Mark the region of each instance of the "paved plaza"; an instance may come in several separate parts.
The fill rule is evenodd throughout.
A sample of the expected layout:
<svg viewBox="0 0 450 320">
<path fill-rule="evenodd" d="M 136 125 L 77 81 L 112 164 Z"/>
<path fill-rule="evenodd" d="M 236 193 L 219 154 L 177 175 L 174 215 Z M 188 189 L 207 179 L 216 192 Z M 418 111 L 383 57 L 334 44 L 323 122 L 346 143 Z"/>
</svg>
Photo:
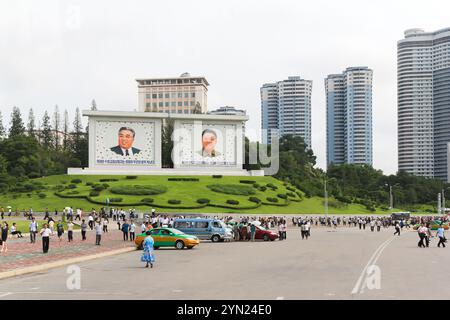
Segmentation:
<svg viewBox="0 0 450 320">
<path fill-rule="evenodd" d="M 69 290 L 67 286 L 67 266 L 0 281 L 0 299 L 193 299 L 197 300 L 210 299 L 375 299 L 449 299 L 450 291 L 446 266 L 450 264 L 450 248 L 436 248 L 437 241 L 434 237 L 429 248 L 417 248 L 418 237 L 415 231 L 405 231 L 400 236 L 393 236 L 394 229 L 390 228 L 377 232 L 355 228 L 341 227 L 334 231 L 326 227 L 312 228 L 312 237 L 308 240 L 301 240 L 299 229 L 293 228 L 288 229 L 288 239 L 284 241 L 215 243 L 203 242 L 192 250 L 161 249 L 156 251 L 156 263 L 153 269 L 146 269 L 139 260 L 141 252 L 135 251 L 106 258 L 98 259 L 78 264 L 81 271 L 81 289 Z M 374 280 L 373 275 L 380 276 Z"/>
</svg>

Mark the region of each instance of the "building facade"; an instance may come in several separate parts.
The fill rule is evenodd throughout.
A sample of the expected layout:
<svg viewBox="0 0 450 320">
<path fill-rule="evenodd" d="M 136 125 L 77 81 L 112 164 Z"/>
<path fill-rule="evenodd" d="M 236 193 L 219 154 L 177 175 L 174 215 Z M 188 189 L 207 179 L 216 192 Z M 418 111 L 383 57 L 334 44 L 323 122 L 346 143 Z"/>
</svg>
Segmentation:
<svg viewBox="0 0 450 320">
<path fill-rule="evenodd" d="M 405 32 L 405 38 L 399 41 L 397 45 L 397 54 L 398 70 L 397 74 L 398 90 L 398 163 L 399 170 L 403 170 L 416 175 L 427 177 L 433 177 L 448 181 L 449 177 L 448 170 L 447 147 L 450 140 L 450 28 L 425 33 L 422 29 L 410 29 Z"/>
<path fill-rule="evenodd" d="M 209 84 L 204 77 L 193 77 L 187 73 L 183 73 L 180 77 L 168 78 L 159 78 L 137 79 L 138 87 L 138 99 L 139 111 L 144 112 L 161 112 L 185 114 L 202 113 L 207 113 L 207 88 Z"/>
<path fill-rule="evenodd" d="M 347 69 L 341 74 L 333 74 L 328 76 L 325 80 L 325 85 L 327 109 L 327 165 L 347 163 L 354 164 L 364 164 L 373 165 L 373 151 L 372 106 L 372 85 L 373 71 L 367 67 L 352 67 Z"/>
<path fill-rule="evenodd" d="M 274 83 L 265 84 L 260 88 L 261 100 L 261 126 L 263 130 L 262 139 L 263 143 L 271 143 L 272 135 L 270 129 L 277 129 L 279 136 L 287 134 L 299 135 L 303 137 L 308 148 L 311 149 L 311 104 L 312 84 L 312 80 L 305 80 L 298 76 L 294 76 L 282 81 Z"/>
<path fill-rule="evenodd" d="M 246 115 L 246 111 L 244 110 L 234 108 L 236 107 L 230 106 L 222 106 L 215 110 L 209 111 L 208 114 L 221 115 Z"/>
</svg>

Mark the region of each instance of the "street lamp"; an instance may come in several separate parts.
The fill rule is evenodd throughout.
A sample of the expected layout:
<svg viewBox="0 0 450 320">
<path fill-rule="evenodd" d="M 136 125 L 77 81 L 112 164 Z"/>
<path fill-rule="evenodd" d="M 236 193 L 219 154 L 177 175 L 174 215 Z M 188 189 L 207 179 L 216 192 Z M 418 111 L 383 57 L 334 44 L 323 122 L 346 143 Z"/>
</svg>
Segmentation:
<svg viewBox="0 0 450 320">
<path fill-rule="evenodd" d="M 328 199 L 327 184 L 327 180 L 325 176 L 324 187 L 324 192 L 325 204 L 324 202 L 325 206 L 325 214 L 327 218 L 328 216 Z"/>
</svg>

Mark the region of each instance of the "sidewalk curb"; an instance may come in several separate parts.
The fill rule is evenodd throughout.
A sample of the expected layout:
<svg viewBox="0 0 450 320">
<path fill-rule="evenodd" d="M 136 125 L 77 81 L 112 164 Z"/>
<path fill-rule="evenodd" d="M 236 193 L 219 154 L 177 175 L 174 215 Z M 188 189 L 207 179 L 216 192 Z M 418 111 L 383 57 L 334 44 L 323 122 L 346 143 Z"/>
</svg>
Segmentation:
<svg viewBox="0 0 450 320">
<path fill-rule="evenodd" d="M 0 280 L 17 276 L 35 272 L 44 271 L 66 265 L 83 262 L 90 260 L 111 256 L 115 255 L 129 252 L 136 251 L 136 247 L 129 247 L 96 254 L 80 257 L 67 259 L 48 263 L 43 264 L 36 266 L 28 267 L 4 272 L 0 272 Z"/>
</svg>

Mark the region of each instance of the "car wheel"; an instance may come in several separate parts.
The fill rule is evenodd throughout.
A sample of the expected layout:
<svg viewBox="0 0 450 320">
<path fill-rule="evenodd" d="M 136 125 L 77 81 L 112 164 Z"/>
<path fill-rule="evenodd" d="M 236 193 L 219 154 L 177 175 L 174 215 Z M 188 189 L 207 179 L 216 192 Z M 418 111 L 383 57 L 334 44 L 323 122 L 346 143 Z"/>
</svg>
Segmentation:
<svg viewBox="0 0 450 320">
<path fill-rule="evenodd" d="M 158 246 L 154 246 L 154 249 L 157 250 L 161 247 Z"/>
<path fill-rule="evenodd" d="M 137 245 L 137 250 L 143 250 L 143 244 L 141 243 L 138 247 Z"/>
<path fill-rule="evenodd" d="M 270 239 L 270 241 L 274 241 L 276 239 Z"/>
<path fill-rule="evenodd" d="M 220 241 L 220 237 L 217 235 L 215 235 L 211 238 L 212 242 L 219 242 Z"/>
<path fill-rule="evenodd" d="M 194 247 L 192 246 L 188 246 L 187 249 L 192 249 Z"/>
<path fill-rule="evenodd" d="M 184 248 L 184 245 L 183 241 L 179 240 L 175 243 L 175 247 L 180 250 Z"/>
<path fill-rule="evenodd" d="M 269 236 L 268 235 L 264 235 L 263 239 L 265 240 L 263 241 L 269 241 Z"/>
</svg>

